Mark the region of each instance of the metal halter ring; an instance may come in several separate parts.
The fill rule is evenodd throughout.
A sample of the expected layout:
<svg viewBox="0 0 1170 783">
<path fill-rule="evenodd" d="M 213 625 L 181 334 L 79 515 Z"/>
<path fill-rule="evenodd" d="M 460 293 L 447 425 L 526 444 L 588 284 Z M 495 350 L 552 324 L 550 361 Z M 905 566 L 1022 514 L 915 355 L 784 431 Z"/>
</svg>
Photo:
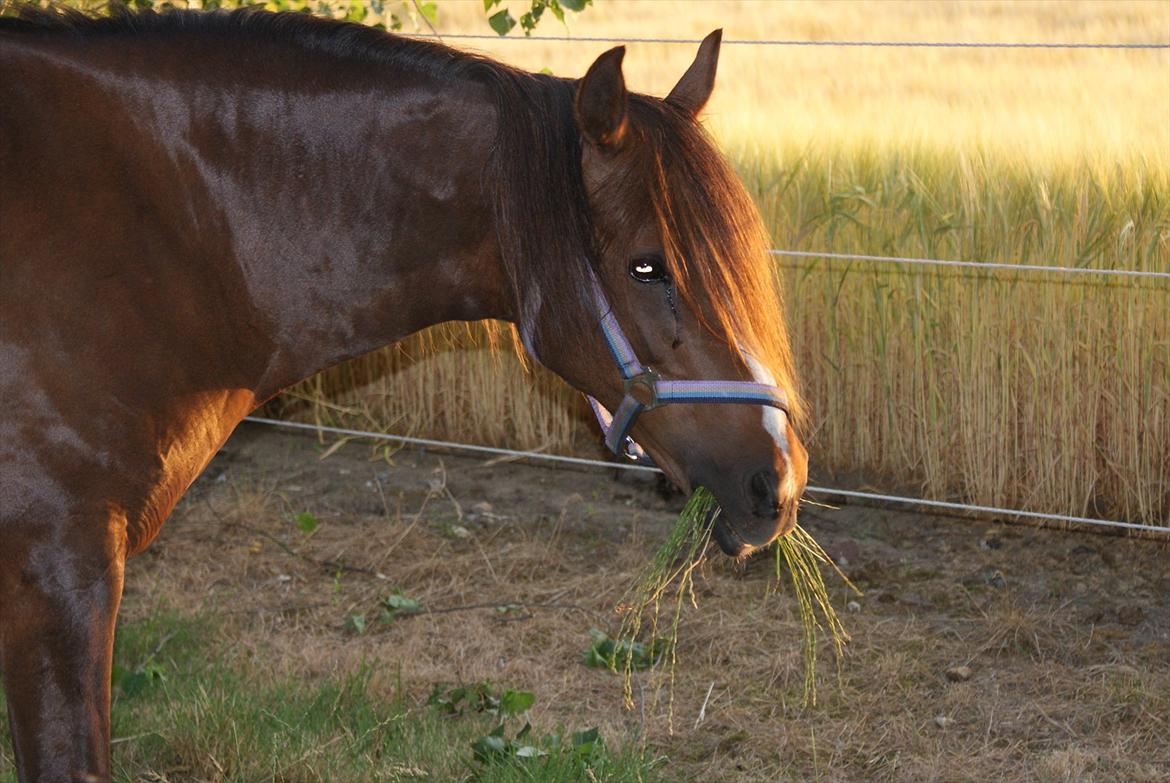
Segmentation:
<svg viewBox="0 0 1170 783">
<path fill-rule="evenodd" d="M 645 367 L 641 372 L 628 378 L 623 379 L 623 387 L 625 395 L 637 401 L 641 406 L 642 410 L 652 410 L 660 405 L 658 389 L 658 383 L 661 379 L 659 374 L 651 368 Z M 633 394 L 633 388 L 639 386 L 645 388 L 649 393 L 649 402 L 643 402 Z"/>
</svg>

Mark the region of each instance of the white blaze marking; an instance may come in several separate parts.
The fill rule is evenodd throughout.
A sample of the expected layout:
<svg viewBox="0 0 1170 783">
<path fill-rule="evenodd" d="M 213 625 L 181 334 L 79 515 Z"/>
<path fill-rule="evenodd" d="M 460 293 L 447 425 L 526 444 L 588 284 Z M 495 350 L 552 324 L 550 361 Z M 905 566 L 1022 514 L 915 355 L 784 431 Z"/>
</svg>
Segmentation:
<svg viewBox="0 0 1170 783">
<path fill-rule="evenodd" d="M 788 420 L 785 412 L 772 406 L 766 405 L 762 407 L 762 422 L 765 429 L 773 438 L 787 465 L 790 461 L 790 447 L 787 433 L 788 427 Z M 772 386 L 777 386 L 775 379 L 769 370 L 748 353 L 741 351 L 741 355 L 751 372 L 755 382 Z M 782 480 L 784 494 L 791 496 L 795 490 L 793 470 L 787 469 Z"/>
</svg>

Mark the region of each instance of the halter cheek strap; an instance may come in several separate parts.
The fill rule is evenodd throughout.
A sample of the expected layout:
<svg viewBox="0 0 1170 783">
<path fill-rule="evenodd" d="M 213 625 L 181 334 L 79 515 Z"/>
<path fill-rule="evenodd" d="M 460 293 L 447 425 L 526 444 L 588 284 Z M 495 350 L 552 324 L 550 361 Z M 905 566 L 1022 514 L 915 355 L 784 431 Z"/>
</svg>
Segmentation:
<svg viewBox="0 0 1170 783">
<path fill-rule="evenodd" d="M 595 278 L 592 283 L 595 302 L 599 314 L 601 331 L 623 379 L 624 395 L 616 411 L 612 414 L 593 397 L 586 395 L 600 425 L 606 445 L 612 452 L 645 464 L 653 464 L 645 452 L 628 434 L 639 413 L 667 404 L 678 403 L 753 404 L 775 407 L 788 414 L 787 402 L 783 391 L 775 386 L 756 382 L 711 380 L 663 380 L 655 370 L 640 363 L 633 348 L 620 327 L 598 282 Z"/>
</svg>

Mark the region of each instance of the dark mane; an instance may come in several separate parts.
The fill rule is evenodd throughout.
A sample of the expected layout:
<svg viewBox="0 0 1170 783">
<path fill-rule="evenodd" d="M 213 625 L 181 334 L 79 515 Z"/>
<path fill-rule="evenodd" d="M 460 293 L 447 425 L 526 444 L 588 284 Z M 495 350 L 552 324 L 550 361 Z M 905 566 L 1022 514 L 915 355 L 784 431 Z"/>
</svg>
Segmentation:
<svg viewBox="0 0 1170 783">
<path fill-rule="evenodd" d="M 558 328 L 583 331 L 597 324 L 586 282 L 598 256 L 593 226 L 581 169 L 581 141 L 572 110 L 577 81 L 527 72 L 434 42 L 394 35 L 371 27 L 294 13 L 269 13 L 256 10 L 135 12 L 118 5 L 105 17 L 57 6 L 44 9 L 18 2 L 0 17 L 0 41 L 5 33 L 88 37 L 206 34 L 249 41 L 279 42 L 331 58 L 352 59 L 419 72 L 441 80 L 469 79 L 485 86 L 496 101 L 498 124 L 484 186 L 496 212 L 498 237 L 522 332 L 540 306 L 555 312 Z M 607 199 L 615 203 L 644 203 L 645 213 L 624 218 L 657 223 L 681 295 L 712 331 L 731 344 L 751 353 L 771 370 L 799 418 L 800 406 L 766 232 L 753 202 L 713 142 L 691 117 L 659 99 L 635 94 L 630 97 L 630 118 L 638 143 L 629 175 L 612 187 L 636 189 L 637 197 Z"/>
<path fill-rule="evenodd" d="M 110 3 L 108 14 L 99 15 L 56 4 L 44 8 L 25 2 L 0 5 L 0 32 L 15 32 L 32 35 L 68 35 L 90 39 L 103 37 L 188 34 L 199 33 L 224 37 L 285 43 L 333 57 L 377 63 L 410 66 L 438 74 L 486 59 L 435 43 L 389 34 L 376 28 L 293 12 L 269 13 L 259 7 L 206 11 L 178 9 L 136 11 L 119 2 Z"/>
</svg>

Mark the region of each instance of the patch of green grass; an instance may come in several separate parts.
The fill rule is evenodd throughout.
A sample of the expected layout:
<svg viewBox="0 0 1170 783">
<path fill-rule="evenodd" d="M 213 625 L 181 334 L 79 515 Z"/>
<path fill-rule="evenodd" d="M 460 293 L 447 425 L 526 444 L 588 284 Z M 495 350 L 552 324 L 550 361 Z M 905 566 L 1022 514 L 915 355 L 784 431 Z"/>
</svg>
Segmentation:
<svg viewBox="0 0 1170 783">
<path fill-rule="evenodd" d="M 500 724 L 499 715 L 471 711 L 456 718 L 403 697 L 376 694 L 374 665 L 309 683 L 273 675 L 263 660 L 252 660 L 232 650 L 231 641 L 212 619 L 162 614 L 120 627 L 117 642 L 113 721 L 115 781 L 161 780 L 278 781 L 285 783 L 339 783 L 365 781 L 612 781 L 616 783 L 659 780 L 648 755 L 637 749 L 574 741 L 570 730 L 542 735 L 538 753 L 487 758 L 479 750 Z M 16 781 L 9 748 L 0 751 L 0 783 Z M 0 723 L 7 744 L 7 721 Z"/>
</svg>

